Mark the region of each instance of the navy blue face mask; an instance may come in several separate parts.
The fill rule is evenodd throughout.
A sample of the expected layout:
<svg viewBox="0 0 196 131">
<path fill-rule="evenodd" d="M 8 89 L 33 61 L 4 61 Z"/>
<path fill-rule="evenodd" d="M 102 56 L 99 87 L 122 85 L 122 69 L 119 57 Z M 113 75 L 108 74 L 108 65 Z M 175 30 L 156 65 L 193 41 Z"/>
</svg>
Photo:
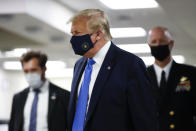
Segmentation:
<svg viewBox="0 0 196 131">
<path fill-rule="evenodd" d="M 72 36 L 71 40 L 70 41 L 70 42 L 75 53 L 75 54 L 80 55 L 82 56 L 92 48 L 94 47 L 94 44 L 92 42 L 89 34 L 84 34 L 86 35 L 78 36 Z"/>
</svg>

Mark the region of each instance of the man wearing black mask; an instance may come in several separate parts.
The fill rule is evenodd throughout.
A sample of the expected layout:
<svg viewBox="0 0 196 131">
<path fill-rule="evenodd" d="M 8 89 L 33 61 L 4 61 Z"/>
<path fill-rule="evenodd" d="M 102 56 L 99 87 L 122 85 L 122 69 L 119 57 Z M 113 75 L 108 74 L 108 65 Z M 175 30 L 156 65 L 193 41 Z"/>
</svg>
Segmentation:
<svg viewBox="0 0 196 131">
<path fill-rule="evenodd" d="M 151 49 L 151 53 L 155 58 L 155 63 L 149 67 L 148 66 L 148 71 L 150 75 L 152 82 L 155 96 L 157 103 L 157 108 L 158 110 L 157 115 L 159 119 L 160 131 L 171 131 L 169 130 L 178 131 L 195 131 L 196 129 L 194 124 L 194 120 L 196 115 L 196 69 L 195 67 L 177 63 L 173 60 L 170 52 L 174 46 L 174 42 L 169 32 L 166 28 L 162 27 L 156 27 L 149 31 L 148 42 Z"/>
</svg>

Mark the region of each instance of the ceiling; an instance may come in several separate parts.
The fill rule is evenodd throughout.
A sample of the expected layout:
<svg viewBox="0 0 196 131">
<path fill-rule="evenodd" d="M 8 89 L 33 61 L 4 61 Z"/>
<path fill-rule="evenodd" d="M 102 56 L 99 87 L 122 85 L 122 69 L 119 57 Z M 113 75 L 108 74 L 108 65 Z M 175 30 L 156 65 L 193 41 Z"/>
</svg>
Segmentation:
<svg viewBox="0 0 196 131">
<path fill-rule="evenodd" d="M 69 42 L 70 38 L 70 26 L 66 23 L 73 14 L 81 10 L 88 8 L 98 8 L 104 10 L 108 15 L 111 27 L 143 27 L 147 31 L 153 27 L 158 25 L 167 27 L 170 31 L 175 41 L 175 46 L 173 50 L 173 55 L 183 55 L 185 58 L 185 63 L 196 65 L 196 17 L 196 1 L 194 0 L 173 0 L 157 0 L 160 7 L 159 8 L 147 9 L 121 10 L 112 10 L 103 5 L 99 0 L 29 0 L 8 0 L 4 1 L 0 1 L 0 49 L 1 53 L 12 50 L 16 48 L 26 48 L 38 50 L 41 50 L 48 54 L 50 60 L 60 60 L 65 62 L 68 68 L 73 68 L 75 61 L 80 57 L 74 55 Z M 136 38 L 120 38 L 112 40 L 116 44 L 135 44 L 146 43 L 146 37 L 138 37 Z M 0 66 L 5 61 L 20 60 L 16 57 L 0 57 Z M 150 54 L 140 54 L 137 56 L 150 56 Z"/>
</svg>

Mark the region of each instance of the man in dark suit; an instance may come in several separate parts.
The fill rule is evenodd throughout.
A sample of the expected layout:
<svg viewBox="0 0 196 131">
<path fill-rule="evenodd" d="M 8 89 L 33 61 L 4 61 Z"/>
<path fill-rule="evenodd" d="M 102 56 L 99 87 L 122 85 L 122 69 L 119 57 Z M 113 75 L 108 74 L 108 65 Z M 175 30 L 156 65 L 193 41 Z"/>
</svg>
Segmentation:
<svg viewBox="0 0 196 131">
<path fill-rule="evenodd" d="M 196 131 L 196 128 L 194 124 L 194 120 L 196 115 L 196 67 L 176 63 L 172 58 L 171 53 L 170 53 L 174 45 L 174 42 L 169 32 L 166 28 L 162 27 L 156 27 L 149 31 L 148 43 L 151 49 L 151 53 L 155 58 L 155 63 L 148 68 L 148 69 L 153 85 L 154 94 L 156 98 L 158 111 L 157 114 L 159 119 L 160 131 L 171 131 L 169 130 L 178 131 Z"/>
<path fill-rule="evenodd" d="M 11 114 L 11 118 L 9 124 L 9 131 L 66 131 L 67 127 L 67 110 L 69 99 L 70 93 L 67 91 L 58 87 L 47 80 L 45 76 L 47 57 L 46 55 L 40 52 L 34 51 L 29 51 L 21 56 L 21 61 L 24 73 L 28 83 L 29 87 L 18 93 L 14 96 L 13 101 Z"/>
<path fill-rule="evenodd" d="M 71 42 L 74 52 L 79 55 L 84 56 L 76 62 L 74 69 L 74 73 L 70 98 L 70 101 L 68 109 L 68 130 L 71 131 L 157 131 L 157 123 L 156 118 L 155 103 L 153 100 L 147 75 L 146 67 L 141 59 L 136 56 L 117 47 L 110 41 L 112 38 L 110 34 L 108 21 L 103 11 L 96 9 L 87 9 L 78 13 L 71 19 L 72 25 L 71 31 L 72 35 Z"/>
</svg>

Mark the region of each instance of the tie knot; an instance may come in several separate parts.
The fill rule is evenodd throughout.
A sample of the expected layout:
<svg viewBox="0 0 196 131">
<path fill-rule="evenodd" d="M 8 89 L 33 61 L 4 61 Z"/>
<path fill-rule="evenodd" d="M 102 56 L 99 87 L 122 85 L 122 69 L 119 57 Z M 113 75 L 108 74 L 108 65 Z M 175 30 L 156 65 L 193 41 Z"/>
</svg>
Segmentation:
<svg viewBox="0 0 196 131">
<path fill-rule="evenodd" d="M 32 90 L 36 93 L 39 93 L 40 91 L 40 89 L 34 89 Z"/>
<path fill-rule="evenodd" d="M 162 74 L 162 77 L 165 77 L 165 71 L 163 69 L 161 76 Z"/>
<path fill-rule="evenodd" d="M 96 63 L 91 57 L 89 60 L 88 58 L 88 64 L 92 65 Z"/>
</svg>

